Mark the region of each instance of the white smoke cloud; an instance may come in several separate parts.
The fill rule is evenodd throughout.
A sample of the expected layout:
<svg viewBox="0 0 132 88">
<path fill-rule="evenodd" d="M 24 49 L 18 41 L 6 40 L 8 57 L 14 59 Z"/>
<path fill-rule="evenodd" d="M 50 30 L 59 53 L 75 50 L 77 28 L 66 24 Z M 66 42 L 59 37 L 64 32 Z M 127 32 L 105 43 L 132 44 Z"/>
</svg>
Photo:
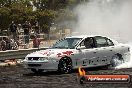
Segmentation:
<svg viewBox="0 0 132 88">
<path fill-rule="evenodd" d="M 77 21 L 76 25 L 73 26 L 74 31 L 76 31 L 81 34 L 93 34 L 106 35 L 115 38 L 119 40 L 122 40 L 128 42 L 132 36 L 131 34 L 132 22 L 132 0 L 91 0 L 87 3 L 83 4 L 77 6 L 74 10 L 75 13 L 77 17 Z"/>
<path fill-rule="evenodd" d="M 102 35 L 109 36 L 119 41 L 120 42 L 129 43 L 127 42 L 132 42 L 132 9 L 132 0 L 89 0 L 89 2 L 78 5 L 74 10 L 75 15 L 76 13 L 77 19 L 76 25 L 73 25 L 73 28 L 72 28 L 74 32 L 73 33 L 79 34 L 83 35 L 81 34 L 94 35 L 92 34 L 98 35 Z M 132 67 L 132 56 L 130 60 L 116 67 L 117 69 L 122 68 L 127 68 Z M 132 46 L 131 48 L 131 55 L 132 53 Z"/>
<path fill-rule="evenodd" d="M 125 62 L 115 67 L 115 69 L 128 68 L 132 68 L 132 43 L 128 43 L 130 46 L 130 57 L 128 56 L 125 57 Z"/>
</svg>

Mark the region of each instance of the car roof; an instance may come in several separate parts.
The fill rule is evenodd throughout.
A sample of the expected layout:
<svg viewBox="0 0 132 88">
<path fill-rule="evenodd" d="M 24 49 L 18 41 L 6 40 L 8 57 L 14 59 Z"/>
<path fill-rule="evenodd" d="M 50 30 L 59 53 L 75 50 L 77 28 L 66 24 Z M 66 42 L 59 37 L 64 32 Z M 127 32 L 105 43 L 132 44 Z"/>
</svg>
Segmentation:
<svg viewBox="0 0 132 88">
<path fill-rule="evenodd" d="M 70 36 L 65 38 L 80 38 L 84 39 L 88 37 L 94 37 L 98 36 L 105 37 L 113 41 L 113 42 L 116 46 L 118 43 L 117 41 L 106 36 L 98 35 L 79 35 L 75 36 Z"/>
<path fill-rule="evenodd" d="M 79 35 L 75 36 L 70 36 L 65 38 L 84 38 L 91 37 L 100 36 L 102 35 Z M 104 37 L 106 36 L 101 36 Z"/>
</svg>

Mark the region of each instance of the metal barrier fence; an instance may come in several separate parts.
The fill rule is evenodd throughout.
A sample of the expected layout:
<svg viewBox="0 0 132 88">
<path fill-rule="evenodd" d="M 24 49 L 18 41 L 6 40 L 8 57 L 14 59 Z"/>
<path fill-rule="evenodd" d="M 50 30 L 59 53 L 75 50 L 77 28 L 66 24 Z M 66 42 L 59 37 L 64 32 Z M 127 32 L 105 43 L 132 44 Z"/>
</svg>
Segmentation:
<svg viewBox="0 0 132 88">
<path fill-rule="evenodd" d="M 31 53 L 36 51 L 43 50 L 47 49 L 49 47 L 45 47 L 43 48 L 37 49 L 39 48 L 26 49 L 14 50 L 0 51 L 0 60 L 13 59 L 24 59 L 27 54 Z"/>
</svg>

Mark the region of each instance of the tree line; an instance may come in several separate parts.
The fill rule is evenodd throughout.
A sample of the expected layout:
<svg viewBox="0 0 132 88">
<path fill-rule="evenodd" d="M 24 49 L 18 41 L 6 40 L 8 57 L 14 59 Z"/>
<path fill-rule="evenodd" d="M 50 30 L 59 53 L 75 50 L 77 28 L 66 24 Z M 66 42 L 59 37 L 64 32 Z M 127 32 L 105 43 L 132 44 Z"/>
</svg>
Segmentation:
<svg viewBox="0 0 132 88">
<path fill-rule="evenodd" d="M 64 19 L 64 18 L 69 20 L 73 20 L 74 19 L 74 15 L 71 10 L 67 9 L 68 6 L 69 8 L 73 7 L 79 3 L 86 0 L 0 0 L 0 29 L 3 30 L 7 30 L 9 28 L 9 24 L 13 21 L 17 24 L 21 24 L 25 22 L 26 21 L 30 21 L 31 23 L 31 24 L 36 21 L 38 21 L 40 26 L 44 33 L 48 33 L 51 26 L 51 25 L 56 24 L 57 26 L 57 23 L 63 21 Z"/>
</svg>

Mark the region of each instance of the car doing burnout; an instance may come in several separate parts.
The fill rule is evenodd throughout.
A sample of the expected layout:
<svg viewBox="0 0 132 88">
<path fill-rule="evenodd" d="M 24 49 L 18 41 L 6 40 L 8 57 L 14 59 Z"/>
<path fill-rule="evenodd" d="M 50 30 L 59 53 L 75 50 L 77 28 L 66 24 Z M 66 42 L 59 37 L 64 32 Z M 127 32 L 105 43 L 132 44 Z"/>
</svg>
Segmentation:
<svg viewBox="0 0 132 88">
<path fill-rule="evenodd" d="M 83 68 L 91 67 L 104 66 L 116 66 L 119 64 L 123 63 L 127 55 L 128 57 L 130 50 L 129 46 L 125 45 L 126 44 L 121 44 L 114 40 L 106 37 L 100 36 L 73 36 L 71 37 L 67 37 L 63 39 L 57 41 L 57 42 L 47 49 L 38 51 L 32 53 L 27 55 L 24 60 L 24 64 L 25 68 L 27 68 L 36 73 L 44 71 L 55 70 L 56 70 L 62 73 L 67 73 L 71 72 L 72 69 L 75 69 L 81 66 Z"/>
</svg>

